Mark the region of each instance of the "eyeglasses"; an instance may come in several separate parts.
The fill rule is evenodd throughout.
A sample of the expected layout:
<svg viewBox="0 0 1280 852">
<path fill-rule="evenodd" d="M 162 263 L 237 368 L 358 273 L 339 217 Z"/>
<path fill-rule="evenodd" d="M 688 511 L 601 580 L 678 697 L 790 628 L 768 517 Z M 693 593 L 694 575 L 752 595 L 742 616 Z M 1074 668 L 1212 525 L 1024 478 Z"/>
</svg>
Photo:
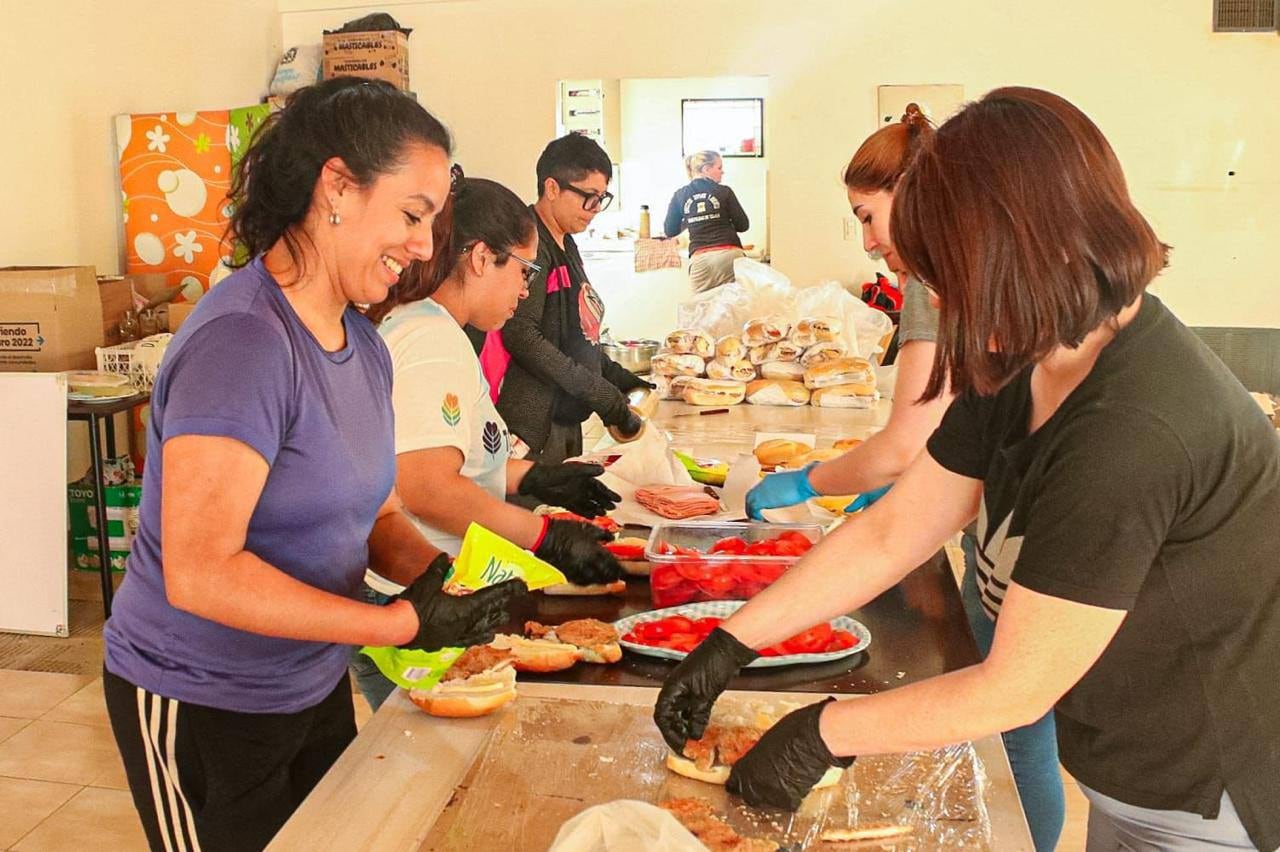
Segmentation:
<svg viewBox="0 0 1280 852">
<path fill-rule="evenodd" d="M 499 264 L 505 263 L 507 259 L 513 259 L 525 268 L 520 271 L 526 284 L 530 283 L 537 275 L 543 272 L 543 267 L 535 262 L 530 261 L 510 252 L 495 253 L 495 258 Z M 465 255 L 474 249 L 478 243 L 474 243 L 463 248 L 459 253 Z"/>
<path fill-rule="evenodd" d="M 543 271 L 543 268 L 538 264 L 511 253 L 505 256 L 516 261 L 523 266 L 522 275 L 525 283 L 528 284 L 539 274 Z"/>
<path fill-rule="evenodd" d="M 607 209 L 614 198 L 610 192 L 598 193 L 582 189 L 571 184 L 560 184 L 561 188 L 575 193 L 583 199 L 583 210 L 590 212 L 599 212 Z"/>
</svg>

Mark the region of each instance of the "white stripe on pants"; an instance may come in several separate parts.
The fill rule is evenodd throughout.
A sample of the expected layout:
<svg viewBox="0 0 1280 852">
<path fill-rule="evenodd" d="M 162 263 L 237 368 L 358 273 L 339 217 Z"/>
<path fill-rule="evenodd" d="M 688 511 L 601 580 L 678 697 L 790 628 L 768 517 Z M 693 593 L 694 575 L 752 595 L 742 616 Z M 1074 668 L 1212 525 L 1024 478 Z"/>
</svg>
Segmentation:
<svg viewBox="0 0 1280 852">
<path fill-rule="evenodd" d="M 137 698 L 139 721 L 148 770 L 156 817 L 166 852 L 199 852 L 200 848 L 191 809 L 181 788 L 176 764 L 175 747 L 179 701 L 149 694 L 141 688 L 137 688 Z M 166 728 L 163 748 L 161 744 L 160 727 L 163 720 Z"/>
</svg>

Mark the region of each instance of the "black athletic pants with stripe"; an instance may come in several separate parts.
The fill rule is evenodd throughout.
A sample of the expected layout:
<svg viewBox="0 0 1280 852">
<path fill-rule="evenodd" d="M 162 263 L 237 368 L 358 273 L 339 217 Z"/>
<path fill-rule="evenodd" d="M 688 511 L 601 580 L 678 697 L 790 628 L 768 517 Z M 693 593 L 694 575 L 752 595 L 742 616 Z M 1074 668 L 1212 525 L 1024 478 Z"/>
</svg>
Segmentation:
<svg viewBox="0 0 1280 852">
<path fill-rule="evenodd" d="M 133 799 L 152 850 L 159 852 L 215 852 L 263 849 L 356 735 L 351 687 L 346 674 L 320 704 L 293 714 L 243 713 L 184 703 L 146 691 L 104 669 L 104 691 L 112 729 L 122 757 Z"/>
</svg>

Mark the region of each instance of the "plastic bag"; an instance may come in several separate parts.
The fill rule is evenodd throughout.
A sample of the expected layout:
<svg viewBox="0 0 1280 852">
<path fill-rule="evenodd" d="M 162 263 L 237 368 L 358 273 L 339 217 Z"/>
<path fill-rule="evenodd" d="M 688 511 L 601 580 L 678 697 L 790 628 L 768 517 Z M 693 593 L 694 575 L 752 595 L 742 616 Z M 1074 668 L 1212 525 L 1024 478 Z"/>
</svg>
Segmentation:
<svg viewBox="0 0 1280 852">
<path fill-rule="evenodd" d="M 705 852 L 706 847 L 668 812 L 649 803 L 622 799 L 587 808 L 563 824 L 550 847 L 548 852 L 647 852 L 660 849 L 666 852 Z"/>
<path fill-rule="evenodd" d="M 798 318 L 796 301 L 798 292 L 788 277 L 772 266 L 747 258 L 739 258 L 734 261 L 735 282 L 745 288 L 751 302 L 751 317 L 777 315 L 792 321 Z"/>
<path fill-rule="evenodd" d="M 893 327 L 892 320 L 884 313 L 871 308 L 848 292 L 839 282 L 831 281 L 798 291 L 795 300 L 795 309 L 804 316 L 833 316 L 843 320 L 842 339 L 848 348 L 849 354 L 871 359 L 883 349 L 882 344 Z"/>
<path fill-rule="evenodd" d="M 515 544 L 473 522 L 464 536 L 460 551 L 445 579 L 445 583 L 476 590 L 516 578 L 523 579 L 532 591 L 568 581 L 558 569 Z M 407 689 L 429 690 L 436 685 L 465 649 L 461 648 L 444 648 L 434 651 L 386 646 L 374 647 L 365 646 L 360 651 L 374 661 L 383 675 L 396 684 Z"/>
<path fill-rule="evenodd" d="M 744 323 L 751 317 L 751 298 L 746 287 L 735 282 L 731 282 L 697 295 L 691 300 L 677 305 L 677 323 L 680 328 L 700 329 L 717 338 L 727 335 L 739 333 Z"/>
<path fill-rule="evenodd" d="M 320 80 L 323 53 L 321 44 L 294 45 L 285 51 L 280 59 L 269 88 L 270 94 L 280 97 L 285 97 L 300 89 L 315 83 Z"/>
</svg>

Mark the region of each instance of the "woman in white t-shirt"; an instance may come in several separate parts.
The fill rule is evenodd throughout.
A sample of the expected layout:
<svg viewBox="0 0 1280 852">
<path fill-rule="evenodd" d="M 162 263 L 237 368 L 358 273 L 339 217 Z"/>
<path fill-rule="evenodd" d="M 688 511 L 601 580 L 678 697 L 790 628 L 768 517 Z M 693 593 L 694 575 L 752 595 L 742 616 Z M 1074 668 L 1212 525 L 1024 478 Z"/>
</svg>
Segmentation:
<svg viewBox="0 0 1280 852">
<path fill-rule="evenodd" d="M 452 203 L 435 235 L 440 248 L 431 262 L 409 270 L 385 301 L 369 309 L 392 356 L 397 486 L 412 519 L 433 544 L 454 556 L 469 523 L 477 522 L 560 568 L 571 582 L 585 585 L 612 582 L 622 575 L 619 563 L 602 545 L 610 535 L 587 523 L 545 518 L 506 501 L 506 496 L 520 493 L 592 518 L 612 509 L 619 497 L 596 479 L 603 470 L 599 465 L 575 463 L 545 464 L 511 458 L 511 439 L 463 326 L 468 324 L 485 332 L 502 328 L 526 294 L 528 281 L 537 273 L 537 232 L 531 211 L 512 191 L 493 181 L 464 177 L 455 165 Z M 352 663 L 358 684 L 375 710 L 394 688 L 365 657 L 356 654 Z M 366 576 L 369 598 L 379 600 L 399 590 L 375 574 Z"/>
</svg>

